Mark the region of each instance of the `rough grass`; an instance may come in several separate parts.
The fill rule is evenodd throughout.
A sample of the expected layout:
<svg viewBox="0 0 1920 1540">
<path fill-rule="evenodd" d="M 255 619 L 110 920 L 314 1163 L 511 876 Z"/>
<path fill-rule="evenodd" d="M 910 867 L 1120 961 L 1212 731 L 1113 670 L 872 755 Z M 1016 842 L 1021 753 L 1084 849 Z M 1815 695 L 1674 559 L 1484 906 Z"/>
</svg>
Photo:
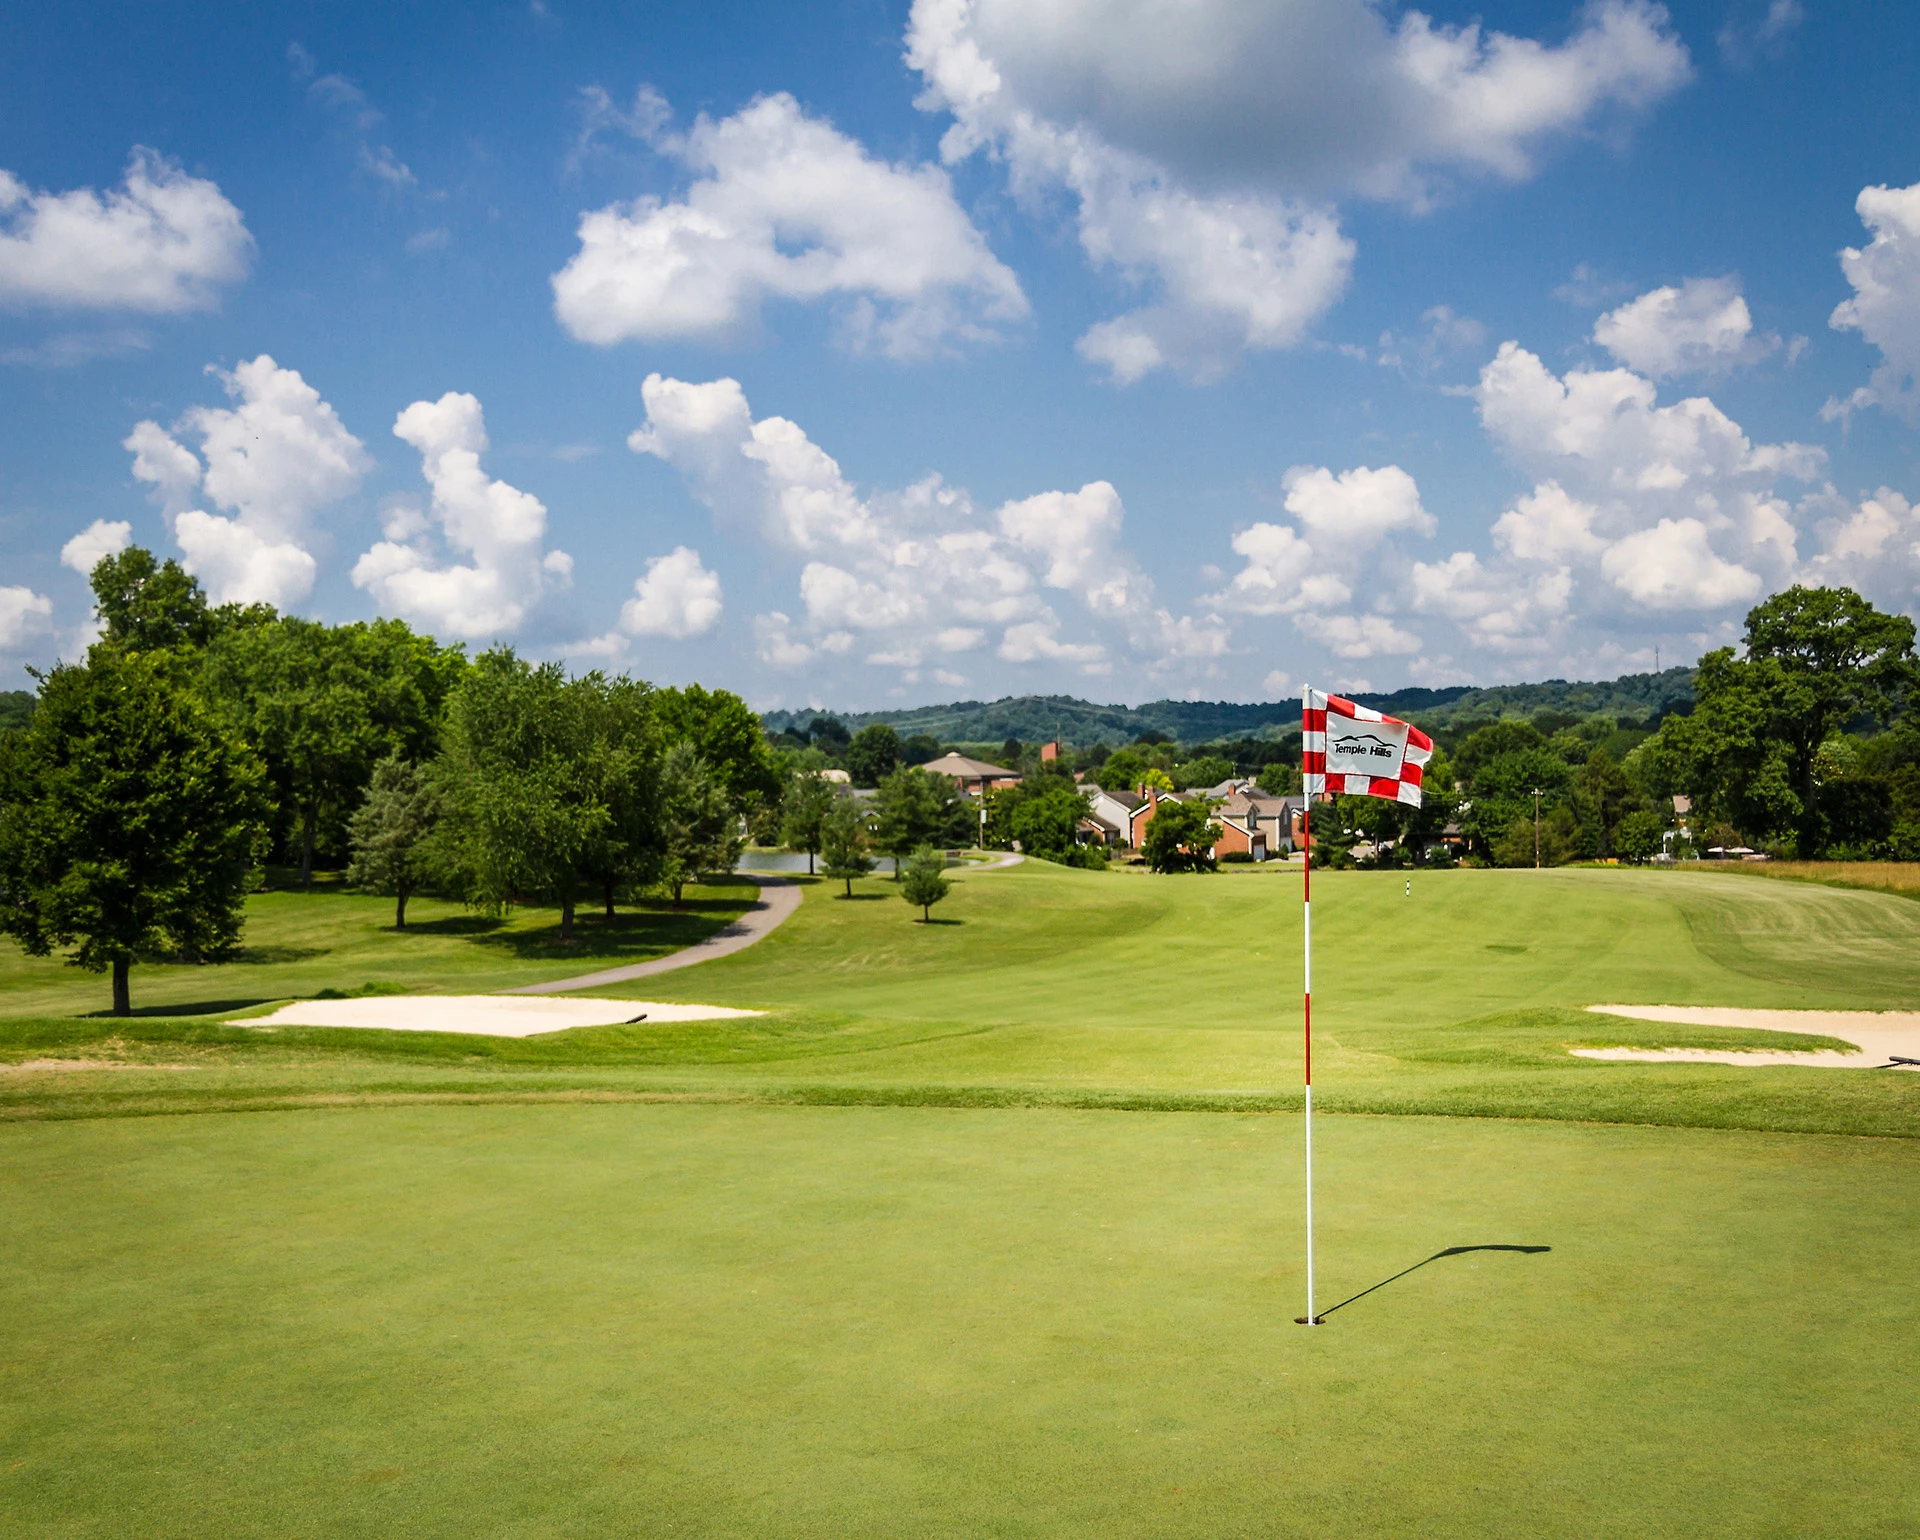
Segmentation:
<svg viewBox="0 0 1920 1540">
<path fill-rule="evenodd" d="M 1830 885 L 1888 892 L 1910 897 L 1920 897 L 1920 862 L 1850 862 L 1777 860 L 1767 862 L 1729 863 L 1728 869 L 1743 874 L 1816 882 Z"/>
</svg>

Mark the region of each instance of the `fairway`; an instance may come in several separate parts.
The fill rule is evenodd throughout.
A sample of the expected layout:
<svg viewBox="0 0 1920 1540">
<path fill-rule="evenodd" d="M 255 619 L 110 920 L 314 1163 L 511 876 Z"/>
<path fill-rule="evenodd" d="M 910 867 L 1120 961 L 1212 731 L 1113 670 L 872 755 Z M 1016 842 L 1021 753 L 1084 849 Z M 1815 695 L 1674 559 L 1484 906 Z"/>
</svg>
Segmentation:
<svg viewBox="0 0 1920 1540">
<path fill-rule="evenodd" d="M 1893 894 L 1697 873 L 1475 872 L 1340 876 L 1316 885 L 1316 1085 L 1321 1329 L 1295 1327 L 1301 1304 L 1298 873 L 1163 879 L 1027 865 L 959 875 L 936 925 L 919 925 L 886 880 L 806 888 L 801 911 L 760 943 L 720 960 L 592 994 L 765 1010 L 765 1017 L 593 1027 L 523 1039 L 42 1015 L 39 1002 L 90 983 L 47 962 L 0 961 L 0 1060 L 84 1059 L 112 1069 L 1 1073 L 0 1533 L 27 1535 L 1042 1535 L 1907 1536 L 1920 1526 L 1920 1453 L 1905 1365 L 1920 1306 L 1920 1076 L 1898 1072 L 1595 1062 L 1575 1044 L 1733 1047 L 1831 1041 L 1587 1015 L 1590 1002 L 1883 1010 L 1920 1004 L 1920 904 Z M 269 999 L 298 975 L 308 991 L 412 973 L 448 994 L 558 974 L 549 952 L 515 973 L 486 935 L 396 936 L 349 897 L 270 895 L 275 955 L 157 979 L 182 999 Z"/>
</svg>

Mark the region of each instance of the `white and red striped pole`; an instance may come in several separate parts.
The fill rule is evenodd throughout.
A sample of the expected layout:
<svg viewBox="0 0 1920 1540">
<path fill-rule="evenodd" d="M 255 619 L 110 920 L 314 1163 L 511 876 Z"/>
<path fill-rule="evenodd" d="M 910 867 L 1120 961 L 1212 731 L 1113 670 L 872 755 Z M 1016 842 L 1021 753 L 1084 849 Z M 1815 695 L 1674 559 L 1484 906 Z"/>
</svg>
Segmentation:
<svg viewBox="0 0 1920 1540">
<path fill-rule="evenodd" d="M 1310 825 L 1311 794 L 1304 797 L 1302 829 L 1306 858 L 1303 870 L 1303 906 L 1304 980 L 1303 1003 L 1305 1118 L 1306 1261 L 1306 1314 L 1301 1323 L 1319 1325 L 1315 1311 L 1314 1294 L 1311 1033 L 1311 935 L 1310 880 L 1312 856 Z"/>
</svg>

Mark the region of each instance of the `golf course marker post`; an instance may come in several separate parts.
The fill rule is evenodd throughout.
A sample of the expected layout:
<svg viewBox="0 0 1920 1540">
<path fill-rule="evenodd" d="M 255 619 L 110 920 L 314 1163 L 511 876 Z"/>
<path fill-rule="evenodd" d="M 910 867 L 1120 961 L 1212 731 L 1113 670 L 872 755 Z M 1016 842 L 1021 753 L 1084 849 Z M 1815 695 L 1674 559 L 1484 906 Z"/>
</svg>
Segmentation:
<svg viewBox="0 0 1920 1540">
<path fill-rule="evenodd" d="M 1302 842 L 1307 851 L 1303 878 L 1303 1016 L 1307 1314 L 1296 1321 L 1313 1326 L 1320 1324 L 1314 1304 L 1311 1028 L 1311 863 L 1310 809 L 1314 796 L 1339 794 L 1378 797 L 1419 808 L 1422 798 L 1422 768 L 1432 755 L 1432 739 L 1408 723 L 1337 696 L 1323 694 L 1307 686 L 1303 692 L 1302 773 Z"/>
<path fill-rule="evenodd" d="M 1305 1126 L 1306 1256 L 1306 1314 L 1304 1324 L 1317 1325 L 1314 1303 L 1312 1131 L 1311 1028 L 1311 958 L 1310 878 L 1311 868 L 1310 810 L 1312 801 L 1308 798 L 1303 806 L 1302 830 L 1307 856 L 1303 872 L 1303 940 L 1304 944 L 1303 1007 Z"/>
</svg>

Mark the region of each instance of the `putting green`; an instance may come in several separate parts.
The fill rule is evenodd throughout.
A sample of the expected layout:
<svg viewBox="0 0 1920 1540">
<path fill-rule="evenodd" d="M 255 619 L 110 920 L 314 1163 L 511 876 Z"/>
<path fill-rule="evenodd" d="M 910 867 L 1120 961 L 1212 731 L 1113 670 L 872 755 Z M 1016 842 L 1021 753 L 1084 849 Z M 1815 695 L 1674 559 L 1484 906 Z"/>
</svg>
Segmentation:
<svg viewBox="0 0 1920 1540">
<path fill-rule="evenodd" d="M 0 1130 L 0 1533 L 26 1536 L 971 1535 L 1910 1536 L 1920 1524 L 1920 1434 L 1912 1420 L 1908 1346 L 1920 1321 L 1919 1145 L 1888 1141 L 1439 1119 L 1326 1119 L 1322 1141 L 1322 1300 L 1333 1305 L 1447 1248 L 1529 1246 L 1440 1256 L 1335 1310 L 1325 1328 L 1300 1328 L 1297 1118 L 919 1109 L 467 1106 L 38 1124 Z"/>
</svg>

